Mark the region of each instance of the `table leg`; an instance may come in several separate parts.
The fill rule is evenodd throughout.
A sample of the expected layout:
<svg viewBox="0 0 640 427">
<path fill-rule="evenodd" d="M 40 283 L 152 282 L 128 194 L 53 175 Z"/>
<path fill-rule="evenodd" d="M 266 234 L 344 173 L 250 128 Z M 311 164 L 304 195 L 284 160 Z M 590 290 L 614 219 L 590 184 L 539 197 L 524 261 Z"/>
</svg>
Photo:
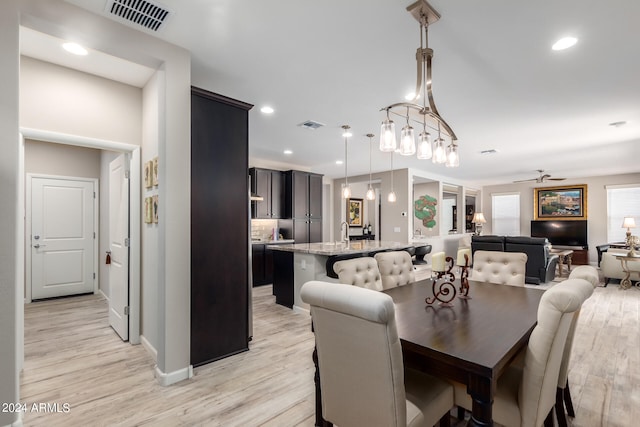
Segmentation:
<svg viewBox="0 0 640 427">
<path fill-rule="evenodd" d="M 621 280 L 620 287 L 621 289 L 626 290 L 631 288 L 630 271 L 628 268 L 627 262 L 625 259 L 621 259 L 622 268 L 625 273 L 625 278 Z"/>
<path fill-rule="evenodd" d="M 569 273 L 571 272 L 572 258 L 572 254 L 568 254 L 570 255 L 567 255 L 566 260 L 567 260 L 568 272 Z"/>
<path fill-rule="evenodd" d="M 495 385 L 490 378 L 470 376 L 467 390 L 472 399 L 472 411 L 471 418 L 468 425 L 475 427 L 482 427 L 493 426 L 492 413 L 493 396 L 495 389 Z"/>
<path fill-rule="evenodd" d="M 558 261 L 558 275 L 561 276 L 562 276 L 563 264 L 564 260 L 564 256 L 560 255 L 559 254 Z"/>
</svg>

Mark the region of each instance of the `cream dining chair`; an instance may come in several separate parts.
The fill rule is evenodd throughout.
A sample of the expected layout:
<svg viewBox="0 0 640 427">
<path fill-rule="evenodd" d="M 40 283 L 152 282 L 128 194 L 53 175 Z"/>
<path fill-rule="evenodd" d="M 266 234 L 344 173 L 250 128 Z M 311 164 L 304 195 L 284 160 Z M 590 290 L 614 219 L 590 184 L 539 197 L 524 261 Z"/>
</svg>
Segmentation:
<svg viewBox="0 0 640 427">
<path fill-rule="evenodd" d="M 567 427 L 567 423 L 565 415 L 565 405 L 567 413 L 570 417 L 575 417 L 575 413 L 572 402 L 568 380 L 569 364 L 572 350 L 573 342 L 579 317 L 580 310 L 577 310 L 574 314 L 570 327 L 561 362 L 557 388 L 555 409 L 559 427 Z M 571 286 L 576 284 L 576 281 L 586 281 L 593 287 L 590 289 L 583 285 L 575 287 L 583 291 L 585 300 L 591 296 L 594 290 L 599 284 L 599 280 L 596 267 L 586 265 L 572 271 L 568 280 L 562 282 L 563 286 Z"/>
<path fill-rule="evenodd" d="M 301 299 L 309 304 L 315 333 L 322 400 L 322 415 L 325 420 L 341 427 L 366 427 L 432 426 L 440 420 L 443 426 L 450 420 L 449 411 L 453 405 L 453 388 L 449 383 L 413 370 L 404 370 L 401 346 L 396 327 L 394 302 L 389 295 L 363 288 L 316 281 L 304 283 L 301 289 Z"/>
<path fill-rule="evenodd" d="M 469 279 L 471 280 L 501 284 L 520 286 L 524 286 L 526 269 L 527 255 L 523 253 L 513 252 L 483 251 L 478 249 L 473 255 L 473 267 Z"/>
<path fill-rule="evenodd" d="M 537 427 L 543 425 L 553 425 L 552 411 L 554 407 L 556 391 L 563 354 L 572 320 L 584 301 L 594 291 L 592 286 L 588 281 L 576 279 L 568 283 L 564 282 L 552 287 L 543 294 L 537 313 L 537 324 L 530 337 L 525 353 L 523 366 L 512 365 L 499 377 L 493 404 L 493 420 L 497 423 L 508 426 Z M 455 404 L 468 410 L 472 409 L 472 402 L 464 384 L 455 383 Z"/>
<path fill-rule="evenodd" d="M 387 289 L 408 284 L 415 281 L 414 269 L 411 256 L 407 251 L 388 251 L 376 253 L 374 257 L 377 262 L 381 277 L 383 289 Z"/>
<path fill-rule="evenodd" d="M 378 291 L 383 291 L 381 276 L 377 261 L 372 257 L 359 257 L 356 258 L 338 261 L 332 266 L 338 277 L 340 283 L 352 285 Z"/>
</svg>

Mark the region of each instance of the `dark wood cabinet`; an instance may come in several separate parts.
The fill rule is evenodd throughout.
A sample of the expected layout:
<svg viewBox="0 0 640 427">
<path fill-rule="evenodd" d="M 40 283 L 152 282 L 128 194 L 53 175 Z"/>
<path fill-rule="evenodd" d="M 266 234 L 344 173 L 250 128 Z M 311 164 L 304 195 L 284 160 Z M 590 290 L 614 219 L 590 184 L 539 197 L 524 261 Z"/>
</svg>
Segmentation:
<svg viewBox="0 0 640 427">
<path fill-rule="evenodd" d="M 293 219 L 289 222 L 285 223 L 281 221 L 281 228 L 291 229 L 291 237 L 298 243 L 322 242 L 322 175 L 299 171 L 287 171 L 285 174 L 285 211 L 287 216 Z"/>
<path fill-rule="evenodd" d="M 252 244 L 252 266 L 253 286 L 259 286 L 273 283 L 273 274 L 274 270 L 273 265 L 273 250 L 267 248 L 265 244 Z"/>
<path fill-rule="evenodd" d="M 265 200 L 252 202 L 252 218 L 261 219 L 278 219 L 283 217 L 284 209 L 284 179 L 283 172 L 274 170 L 255 168 L 251 168 L 249 172 L 251 177 L 251 191 L 262 197 Z"/>
<path fill-rule="evenodd" d="M 191 96 L 191 336 L 190 361 L 193 366 L 199 366 L 248 349 L 250 328 L 248 268 L 249 250 L 248 151 L 248 112 L 252 105 L 192 87 Z"/>
</svg>

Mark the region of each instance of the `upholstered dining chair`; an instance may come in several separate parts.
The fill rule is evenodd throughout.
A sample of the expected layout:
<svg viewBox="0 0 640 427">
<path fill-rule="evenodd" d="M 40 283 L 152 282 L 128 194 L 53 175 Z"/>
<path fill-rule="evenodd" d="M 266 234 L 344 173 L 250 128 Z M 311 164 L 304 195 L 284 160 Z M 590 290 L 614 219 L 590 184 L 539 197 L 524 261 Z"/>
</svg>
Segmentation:
<svg viewBox="0 0 640 427">
<path fill-rule="evenodd" d="M 383 289 L 387 289 L 408 284 L 415 281 L 415 276 L 411 257 L 407 251 L 391 251 L 387 252 L 381 252 L 374 255 L 381 275 L 382 285 Z"/>
<path fill-rule="evenodd" d="M 519 286 L 524 286 L 526 269 L 527 255 L 523 253 L 513 252 L 508 252 L 486 251 L 478 250 L 473 255 L 473 267 L 469 279 L 471 280 Z"/>
<path fill-rule="evenodd" d="M 565 406 L 567 414 L 571 417 L 575 417 L 575 412 L 573 407 L 568 380 L 569 365 L 576 328 L 580 313 L 580 309 L 574 313 L 569 330 L 561 362 L 556 395 L 555 411 L 559 427 L 567 427 L 567 423 L 565 415 Z M 599 280 L 593 281 L 593 274 L 597 277 L 597 272 L 595 268 L 591 266 L 580 266 L 586 268 L 579 271 L 575 276 L 582 276 L 585 278 L 572 278 L 570 275 L 569 279 L 562 282 L 562 286 L 573 286 L 582 292 L 585 300 L 593 294 L 594 288 L 598 286 Z M 579 281 L 586 281 L 592 286 L 590 288 L 576 282 Z"/>
<path fill-rule="evenodd" d="M 507 426 L 538 427 L 542 425 L 553 426 L 553 410 L 555 402 L 556 388 L 563 354 L 572 320 L 584 301 L 593 291 L 592 285 L 584 280 L 575 280 L 570 283 L 563 282 L 552 287 L 543 294 L 538 309 L 536 326 L 532 332 L 525 353 L 523 366 L 510 365 L 498 380 L 493 406 L 493 420 L 497 423 Z M 465 385 L 456 383 L 454 388 L 455 392 L 455 404 L 468 410 L 472 409 L 472 402 Z"/>
<path fill-rule="evenodd" d="M 453 405 L 453 388 L 449 383 L 410 369 L 404 370 L 401 346 L 396 327 L 394 302 L 389 295 L 363 288 L 316 281 L 304 283 L 301 289 L 301 297 L 310 307 L 316 341 L 322 398 L 322 413 L 325 420 L 341 427 L 380 426 L 432 426 L 439 421 L 446 426 L 450 419 L 449 412 Z"/>
<path fill-rule="evenodd" d="M 339 261 L 334 264 L 333 268 L 338 276 L 340 283 L 347 284 L 374 290 L 379 291 L 383 290 L 381 275 L 379 270 L 377 261 L 371 257 L 361 257 Z"/>
</svg>

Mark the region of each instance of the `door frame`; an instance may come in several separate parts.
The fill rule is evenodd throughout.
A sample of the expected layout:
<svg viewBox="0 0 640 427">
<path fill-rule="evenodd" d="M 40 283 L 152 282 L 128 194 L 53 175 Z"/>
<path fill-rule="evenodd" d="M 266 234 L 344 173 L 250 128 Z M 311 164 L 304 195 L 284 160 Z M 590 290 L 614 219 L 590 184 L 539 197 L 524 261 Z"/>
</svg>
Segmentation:
<svg viewBox="0 0 640 427">
<path fill-rule="evenodd" d="M 129 344 L 140 344 L 141 284 L 141 171 L 141 146 L 110 140 L 106 140 L 82 136 L 49 131 L 24 127 L 20 127 L 20 135 L 25 139 L 104 150 L 126 153 L 130 155 L 129 165 L 130 169 L 130 189 L 129 198 L 130 202 L 129 223 L 130 232 L 129 261 Z M 25 172 L 24 157 L 19 166 L 20 176 L 24 176 Z M 26 229 L 23 238 L 27 238 Z M 97 260 L 100 254 L 96 253 Z M 21 335 L 24 336 L 24 328 Z"/>
<path fill-rule="evenodd" d="M 31 270 L 32 266 L 32 261 L 31 240 L 30 236 L 32 224 L 32 183 L 34 178 L 48 179 L 82 181 L 93 183 L 93 188 L 95 196 L 93 199 L 93 231 L 95 235 L 93 243 L 93 250 L 94 254 L 92 262 L 94 271 L 93 290 L 94 295 L 99 289 L 99 252 L 98 244 L 99 240 L 99 201 L 100 197 L 99 192 L 99 180 L 95 178 L 90 178 L 54 175 L 34 173 L 27 173 L 26 192 L 26 198 L 25 239 L 25 254 L 26 258 L 25 271 L 25 303 L 32 303 L 32 274 Z"/>
</svg>

